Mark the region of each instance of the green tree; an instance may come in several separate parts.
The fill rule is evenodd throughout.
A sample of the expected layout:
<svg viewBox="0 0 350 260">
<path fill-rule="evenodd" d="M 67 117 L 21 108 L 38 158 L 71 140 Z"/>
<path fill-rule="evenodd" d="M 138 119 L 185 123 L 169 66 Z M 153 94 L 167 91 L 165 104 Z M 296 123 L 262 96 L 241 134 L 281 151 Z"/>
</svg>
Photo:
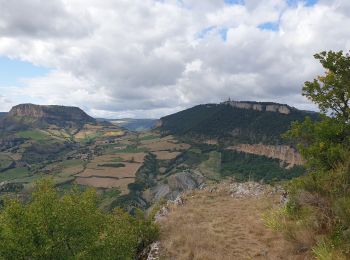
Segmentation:
<svg viewBox="0 0 350 260">
<path fill-rule="evenodd" d="M 326 70 L 325 75 L 318 77 L 312 81 L 305 82 L 305 87 L 304 85 L 302 94 L 318 105 L 320 109 L 323 113 L 328 114 L 344 122 L 348 123 L 350 118 L 350 109 L 349 105 L 350 95 L 350 53 L 345 54 L 341 51 L 337 52 L 330 51 L 326 53 L 325 51 L 314 55 L 315 58 L 319 60 L 322 65 Z"/>
<path fill-rule="evenodd" d="M 36 186 L 29 203 L 24 204 L 17 200 L 8 200 L 0 212 L 0 259 L 98 259 L 132 259 L 140 248 L 144 246 L 157 236 L 157 228 L 149 221 L 144 220 L 140 213 L 137 217 L 133 217 L 126 213 L 118 210 L 112 213 L 105 213 L 98 209 L 96 192 L 91 189 L 84 192 L 74 189 L 61 196 L 50 181 L 41 181 Z"/>
<path fill-rule="evenodd" d="M 349 107 L 350 91 L 350 53 L 345 54 L 341 51 L 337 52 L 330 51 L 328 52 L 322 52 L 313 56 L 320 61 L 325 70 L 325 75 L 319 76 L 312 81 L 307 81 L 303 87 L 302 94 L 312 101 L 317 104 L 321 112 L 320 121 L 314 122 L 308 117 L 303 123 L 293 123 L 291 129 L 285 136 L 295 140 L 298 144 L 299 150 L 306 160 L 309 167 L 314 168 L 331 169 L 337 166 L 338 163 L 344 160 L 343 156 L 348 148 L 350 143 L 349 132 L 350 134 L 350 111 Z"/>
<path fill-rule="evenodd" d="M 286 135 L 297 143 L 299 150 L 305 159 L 309 169 L 307 174 L 288 183 L 289 200 L 285 208 L 276 215 L 279 228 L 294 238 L 308 233 L 315 238 L 316 242 L 312 250 L 317 259 L 350 259 L 350 159 L 350 112 L 349 108 L 350 88 L 350 53 L 328 51 L 314 55 L 325 68 L 325 75 L 319 77 L 311 82 L 305 82 L 303 89 L 303 95 L 318 105 L 321 112 L 320 120 L 314 121 L 307 117 L 303 123 L 294 123 Z"/>
</svg>

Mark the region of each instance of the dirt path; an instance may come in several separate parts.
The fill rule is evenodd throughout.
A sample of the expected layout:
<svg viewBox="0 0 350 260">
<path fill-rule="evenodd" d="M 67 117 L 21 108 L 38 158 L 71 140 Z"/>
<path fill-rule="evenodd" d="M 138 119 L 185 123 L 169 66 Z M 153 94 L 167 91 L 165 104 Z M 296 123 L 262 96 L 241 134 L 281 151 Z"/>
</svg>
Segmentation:
<svg viewBox="0 0 350 260">
<path fill-rule="evenodd" d="M 285 240 L 282 235 L 276 233 L 270 230 L 265 227 L 262 218 L 262 214 L 272 205 L 278 201 L 278 197 L 262 198 L 243 198 L 239 199 L 233 198 L 228 193 L 211 193 L 207 191 L 197 191 L 187 196 L 185 205 L 174 208 L 167 217 L 159 222 L 161 227 L 161 253 L 164 259 L 180 259 L 221 260 L 228 259 L 232 260 L 249 259 L 308 259 L 305 254 L 297 254 L 295 246 L 291 243 Z"/>
</svg>

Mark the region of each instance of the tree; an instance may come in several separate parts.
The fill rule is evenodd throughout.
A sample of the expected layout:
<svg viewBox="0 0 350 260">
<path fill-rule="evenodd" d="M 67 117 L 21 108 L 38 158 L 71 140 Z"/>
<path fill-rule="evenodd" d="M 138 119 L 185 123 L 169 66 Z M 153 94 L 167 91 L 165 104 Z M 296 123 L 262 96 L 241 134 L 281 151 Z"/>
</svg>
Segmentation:
<svg viewBox="0 0 350 260">
<path fill-rule="evenodd" d="M 329 114 L 345 123 L 349 123 L 350 117 L 350 109 L 349 105 L 350 95 L 350 53 L 345 54 L 341 51 L 337 52 L 330 51 L 326 53 L 325 51 L 314 55 L 315 58 L 319 60 L 322 65 L 326 70 L 325 76 L 320 76 L 312 81 L 305 82 L 305 87 L 304 85 L 302 94 L 318 105 L 321 111 L 325 114 Z"/>
<path fill-rule="evenodd" d="M 320 53 L 315 55 L 326 70 L 325 75 L 319 77 L 311 82 L 305 82 L 303 89 L 303 95 L 318 105 L 321 111 L 321 115 L 319 121 L 313 121 L 308 117 L 303 123 L 294 123 L 286 135 L 297 143 L 299 150 L 305 159 L 309 169 L 306 174 L 289 182 L 286 187 L 288 192 L 288 201 L 283 209 L 278 212 L 274 212 L 270 220 L 276 220 L 275 228 L 278 228 L 301 243 L 307 233 L 311 239 L 310 244 L 314 243 L 312 250 L 317 259 L 350 259 L 350 136 L 350 112 L 349 108 L 350 86 L 350 54 L 330 51 Z"/>
<path fill-rule="evenodd" d="M 319 76 L 312 81 L 307 81 L 303 87 L 302 94 L 312 101 L 317 104 L 321 112 L 320 120 L 315 122 L 308 118 L 303 123 L 293 123 L 291 128 L 285 136 L 295 140 L 298 144 L 298 149 L 306 160 L 307 164 L 310 168 L 321 168 L 327 170 L 336 167 L 338 163 L 344 160 L 344 155 L 350 144 L 350 110 L 349 106 L 350 94 L 350 53 L 345 54 L 341 51 L 337 52 L 330 51 L 328 52 L 322 52 L 313 56 L 320 61 L 326 71 L 324 76 Z"/>
<path fill-rule="evenodd" d="M 120 210 L 112 213 L 105 213 L 98 209 L 96 192 L 91 189 L 84 192 L 74 189 L 61 196 L 50 181 L 41 181 L 36 186 L 29 203 L 24 204 L 17 200 L 6 201 L 4 207 L 0 212 L 0 259 L 119 259 L 133 259 L 138 250 L 157 236 L 157 229 L 151 222 L 146 220 L 140 215 L 136 218 Z"/>
</svg>

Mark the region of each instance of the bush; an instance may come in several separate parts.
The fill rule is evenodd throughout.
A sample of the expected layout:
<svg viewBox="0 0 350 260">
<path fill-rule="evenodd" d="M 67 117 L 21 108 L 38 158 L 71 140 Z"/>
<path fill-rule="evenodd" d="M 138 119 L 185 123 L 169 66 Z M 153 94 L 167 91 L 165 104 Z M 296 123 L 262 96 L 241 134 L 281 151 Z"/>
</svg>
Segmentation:
<svg viewBox="0 0 350 260">
<path fill-rule="evenodd" d="M 26 205 L 17 200 L 7 200 L 0 212 L 0 258 L 9 259 L 92 259 L 133 259 L 139 250 L 153 241 L 158 236 L 158 229 L 149 220 L 145 220 L 141 213 L 134 217 L 120 210 L 116 210 L 112 213 L 104 213 L 98 209 L 96 192 L 91 189 L 84 192 L 73 189 L 62 196 L 54 188 L 52 182 L 46 181 L 40 181 L 36 186 L 30 201 Z"/>
<path fill-rule="evenodd" d="M 317 238 L 312 250 L 317 259 L 350 259 L 350 138 L 350 53 L 345 54 L 341 51 L 337 52 L 330 51 L 320 53 L 315 55 L 325 69 L 325 74 L 305 83 L 302 94 L 318 105 L 321 112 L 320 122 L 313 122 L 310 118 L 301 123 L 294 123 L 285 136 L 291 138 L 298 144 L 298 148 L 306 162 L 308 174 L 290 182 L 287 188 L 290 194 L 290 202 L 284 219 L 282 219 L 280 225 L 290 222 L 297 224 L 301 221 L 305 223 L 305 228 Z M 302 212 L 308 212 L 305 216 Z"/>
</svg>

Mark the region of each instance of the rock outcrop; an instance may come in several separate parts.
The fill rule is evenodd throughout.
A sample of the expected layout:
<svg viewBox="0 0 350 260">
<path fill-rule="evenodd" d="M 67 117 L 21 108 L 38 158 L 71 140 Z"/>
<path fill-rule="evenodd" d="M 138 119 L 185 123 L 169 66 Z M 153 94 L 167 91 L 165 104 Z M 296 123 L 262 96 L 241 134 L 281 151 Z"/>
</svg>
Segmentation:
<svg viewBox="0 0 350 260">
<path fill-rule="evenodd" d="M 163 198 L 167 199 L 172 200 L 176 199 L 182 192 L 193 189 L 198 188 L 204 183 L 205 179 L 201 174 L 197 172 L 192 171 L 190 172 L 180 172 L 173 175 L 167 178 L 167 184 L 161 183 L 154 187 L 152 191 L 154 195 L 154 201 L 158 201 Z"/>
<path fill-rule="evenodd" d="M 265 156 L 271 158 L 278 159 L 288 164 L 288 167 L 292 167 L 296 165 L 303 165 L 304 162 L 300 154 L 293 148 L 289 146 L 285 145 L 273 145 L 253 144 L 241 144 L 227 148 L 237 151 L 252 154 Z"/>
<path fill-rule="evenodd" d="M 227 104 L 232 106 L 233 107 L 241 109 L 249 109 L 259 111 L 275 112 L 283 114 L 290 114 L 292 108 L 287 105 L 282 104 L 268 103 L 249 102 L 239 101 L 226 101 L 228 102 L 224 102 L 224 104 Z"/>
<path fill-rule="evenodd" d="M 77 107 L 73 107 L 50 105 L 19 104 L 21 105 L 14 106 L 10 111 L 1 121 L 0 125 L 7 128 L 14 129 L 19 128 L 24 126 L 35 127 L 45 127 L 49 125 L 54 125 L 62 127 L 74 127 L 83 125 L 87 123 L 96 123 L 96 120 L 85 113 L 84 111 Z"/>
</svg>

